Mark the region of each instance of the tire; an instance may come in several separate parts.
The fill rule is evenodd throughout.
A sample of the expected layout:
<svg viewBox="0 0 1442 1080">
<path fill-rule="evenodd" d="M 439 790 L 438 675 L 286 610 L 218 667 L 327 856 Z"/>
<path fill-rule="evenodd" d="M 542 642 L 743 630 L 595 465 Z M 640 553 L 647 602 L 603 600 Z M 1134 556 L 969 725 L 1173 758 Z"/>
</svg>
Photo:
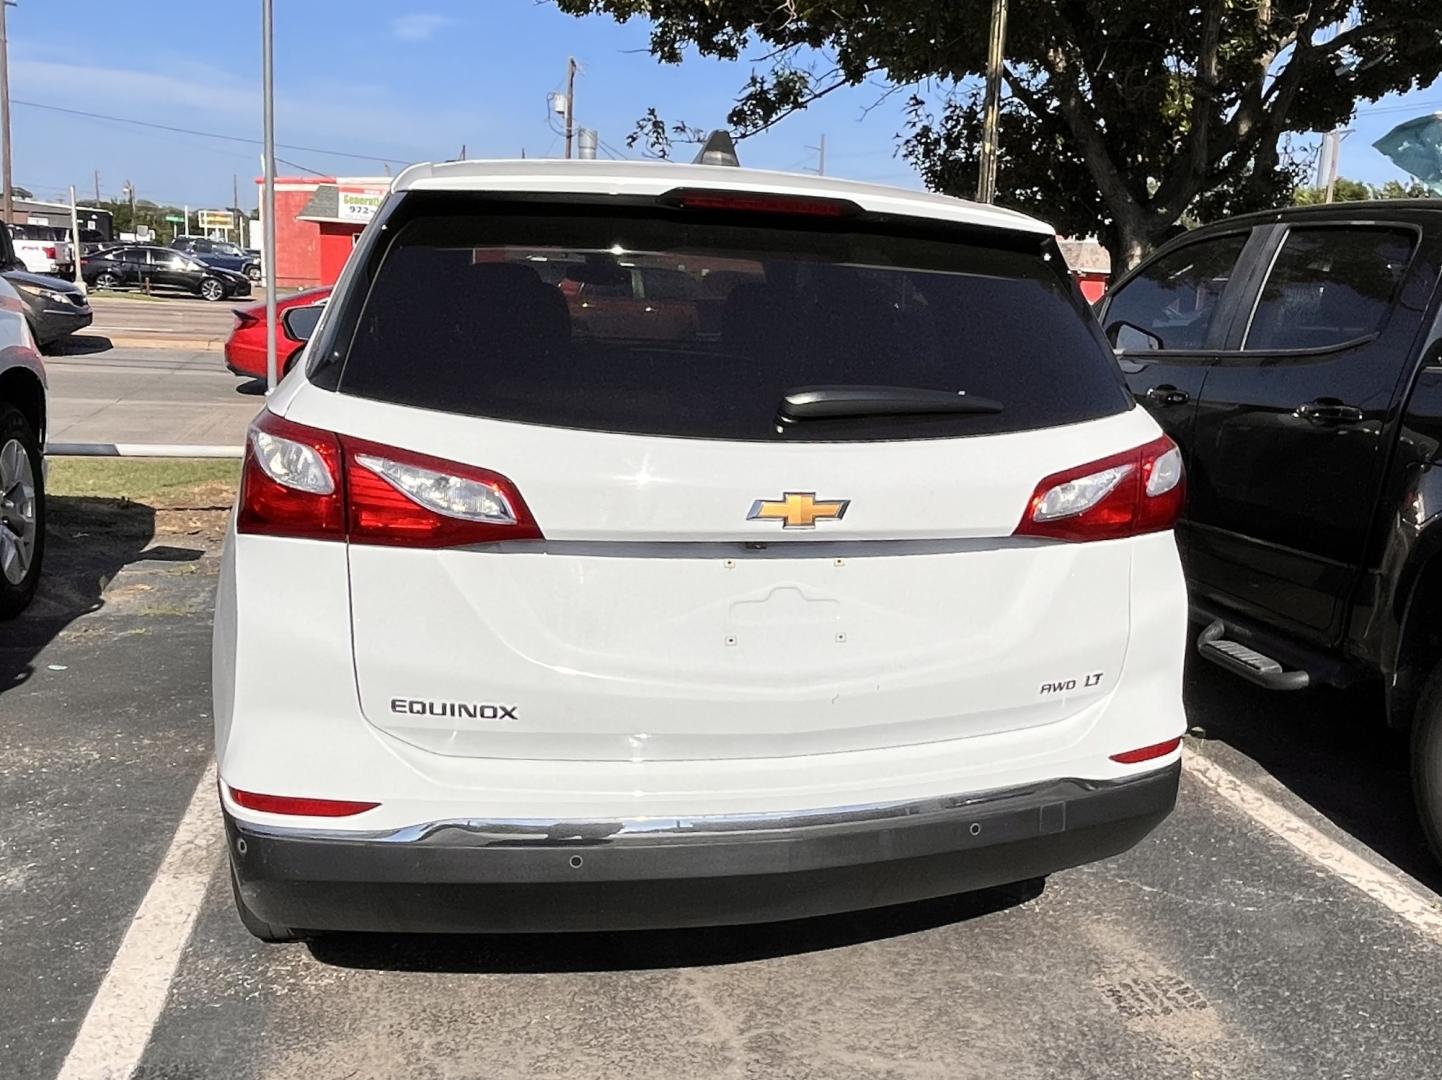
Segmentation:
<svg viewBox="0 0 1442 1080">
<path fill-rule="evenodd" d="M 207 277 L 202 280 L 197 289 L 198 295 L 204 300 L 211 302 L 218 302 L 225 299 L 227 291 L 223 283 L 219 279 Z"/>
<path fill-rule="evenodd" d="M 1430 676 L 1421 694 L 1412 719 L 1410 758 L 1414 796 L 1423 831 L 1434 858 L 1442 864 L 1442 663 L 1438 664 Z"/>
<path fill-rule="evenodd" d="M 35 593 L 42 570 L 45 536 L 44 476 L 38 440 L 28 420 L 13 406 L 0 405 L 0 619 L 13 618 L 27 607 Z"/>
<path fill-rule="evenodd" d="M 109 271 L 103 271 L 95 278 L 95 284 L 98 289 L 114 291 L 120 289 L 122 283 L 119 276 Z"/>
<path fill-rule="evenodd" d="M 261 279 L 261 272 L 259 266 L 252 266 L 246 270 L 246 275 L 252 283 L 258 283 Z"/>
<path fill-rule="evenodd" d="M 302 940 L 304 935 L 298 931 L 262 920 L 247 906 L 241 895 L 237 872 L 232 861 L 230 867 L 230 874 L 233 896 L 238 916 L 246 930 L 255 938 L 266 943 L 290 943 Z"/>
</svg>

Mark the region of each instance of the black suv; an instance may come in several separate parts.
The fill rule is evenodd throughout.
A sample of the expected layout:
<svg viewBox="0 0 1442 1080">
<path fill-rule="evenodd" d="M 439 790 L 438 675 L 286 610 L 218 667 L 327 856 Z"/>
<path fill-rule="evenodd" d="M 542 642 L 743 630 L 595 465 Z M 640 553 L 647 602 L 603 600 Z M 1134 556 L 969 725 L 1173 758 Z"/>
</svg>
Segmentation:
<svg viewBox="0 0 1442 1080">
<path fill-rule="evenodd" d="M 1380 686 L 1390 724 L 1411 730 L 1414 786 L 1425 830 L 1436 857 L 1442 855 L 1442 557 L 1442 199 L 1336 204 L 1248 215 L 1193 231 L 1167 245 L 1117 282 L 1099 312 L 1133 393 L 1183 449 L 1189 476 L 1189 506 L 1177 529 L 1194 615 L 1206 625 L 1198 640 L 1201 655 L 1260 685 L 1278 690 L 1371 683 Z"/>
</svg>

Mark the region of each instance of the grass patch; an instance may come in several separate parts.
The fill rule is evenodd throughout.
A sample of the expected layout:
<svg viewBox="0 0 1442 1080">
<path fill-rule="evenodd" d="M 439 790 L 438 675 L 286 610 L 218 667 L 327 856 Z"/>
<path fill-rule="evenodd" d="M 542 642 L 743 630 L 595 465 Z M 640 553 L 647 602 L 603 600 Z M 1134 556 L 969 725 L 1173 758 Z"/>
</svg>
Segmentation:
<svg viewBox="0 0 1442 1080">
<path fill-rule="evenodd" d="M 72 496 L 115 499 L 146 504 L 159 508 L 227 507 L 233 499 L 239 479 L 240 460 L 219 459 L 58 458 L 49 460 L 47 494 L 58 497 Z"/>
</svg>

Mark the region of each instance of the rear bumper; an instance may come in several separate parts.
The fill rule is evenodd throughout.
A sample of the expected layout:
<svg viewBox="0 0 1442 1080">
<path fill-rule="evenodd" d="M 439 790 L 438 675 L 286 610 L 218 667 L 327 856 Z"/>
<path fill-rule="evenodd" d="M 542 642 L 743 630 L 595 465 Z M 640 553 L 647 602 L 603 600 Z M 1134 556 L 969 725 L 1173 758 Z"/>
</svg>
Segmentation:
<svg viewBox="0 0 1442 1080">
<path fill-rule="evenodd" d="M 230 854 L 245 902 L 264 921 L 305 930 L 475 932 L 614 930 L 752 923 L 814 916 L 936 897 L 1032 878 L 1125 852 L 1161 822 L 1175 805 L 1180 762 L 1133 778 L 1103 782 L 1066 779 L 975 795 L 775 817 L 723 817 L 612 822 L 446 822 L 378 834 L 305 832 L 244 823 L 225 815 Z"/>
</svg>

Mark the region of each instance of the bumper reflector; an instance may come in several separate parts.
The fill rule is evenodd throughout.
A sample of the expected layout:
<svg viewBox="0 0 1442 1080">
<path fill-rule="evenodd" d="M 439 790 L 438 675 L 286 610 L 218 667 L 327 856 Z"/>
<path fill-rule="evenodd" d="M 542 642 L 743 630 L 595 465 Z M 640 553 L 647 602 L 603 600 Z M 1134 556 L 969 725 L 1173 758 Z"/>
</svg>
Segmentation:
<svg viewBox="0 0 1442 1080">
<path fill-rule="evenodd" d="M 230 787 L 230 795 L 236 803 L 245 808 L 262 812 L 288 815 L 320 817 L 341 817 L 354 815 L 376 808 L 380 803 L 283 796 L 253 793 Z"/>
<path fill-rule="evenodd" d="M 1151 760 L 1169 755 L 1179 747 L 1182 741 L 1180 736 L 1167 741 L 1136 749 L 1112 755 L 1110 760 L 1124 764 L 1135 764 Z"/>
</svg>

